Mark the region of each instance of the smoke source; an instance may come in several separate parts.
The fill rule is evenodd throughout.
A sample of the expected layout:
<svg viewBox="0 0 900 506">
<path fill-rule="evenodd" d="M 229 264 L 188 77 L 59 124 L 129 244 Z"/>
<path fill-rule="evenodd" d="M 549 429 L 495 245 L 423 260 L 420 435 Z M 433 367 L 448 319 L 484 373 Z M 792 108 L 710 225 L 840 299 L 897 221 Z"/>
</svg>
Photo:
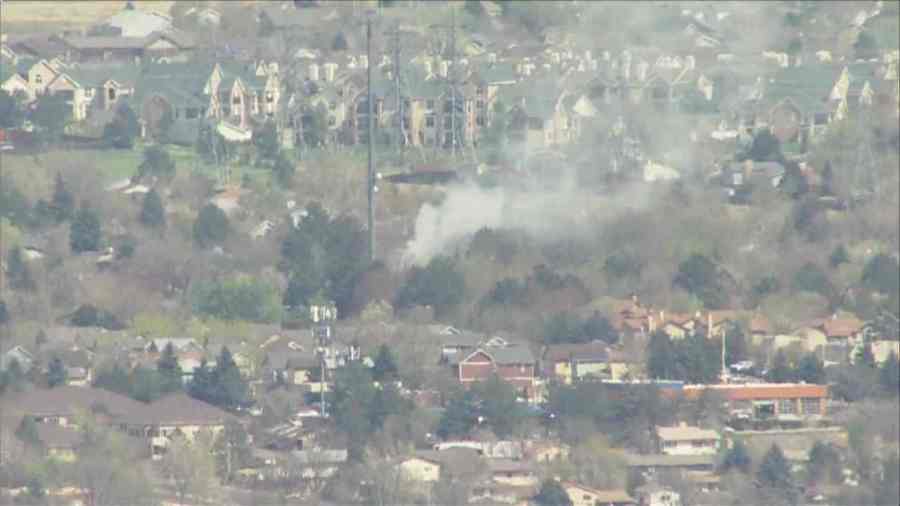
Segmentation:
<svg viewBox="0 0 900 506">
<path fill-rule="evenodd" d="M 564 184 L 559 190 L 553 191 L 538 189 L 482 188 L 473 183 L 449 186 L 442 202 L 438 205 L 424 204 L 416 217 L 414 234 L 402 253 L 398 267 L 423 266 L 437 255 L 450 254 L 466 244 L 477 231 L 483 228 L 523 231 L 536 239 L 549 242 L 582 234 L 625 211 L 643 209 L 648 205 L 650 188 L 631 185 L 617 191 L 615 195 L 602 195 L 580 190 L 571 184 Z"/>
</svg>

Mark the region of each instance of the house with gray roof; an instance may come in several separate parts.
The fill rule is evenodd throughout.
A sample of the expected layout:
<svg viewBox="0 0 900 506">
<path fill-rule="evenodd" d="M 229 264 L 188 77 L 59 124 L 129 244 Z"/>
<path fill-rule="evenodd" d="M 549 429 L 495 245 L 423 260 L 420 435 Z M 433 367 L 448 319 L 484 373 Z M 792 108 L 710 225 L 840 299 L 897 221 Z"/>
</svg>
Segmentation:
<svg viewBox="0 0 900 506">
<path fill-rule="evenodd" d="M 537 382 L 537 361 L 528 346 L 523 344 L 514 344 L 505 346 L 480 346 L 457 362 L 452 365 L 458 379 L 466 388 L 478 382 L 486 381 L 495 376 L 507 382 L 516 387 L 522 397 L 530 401 L 538 401 Z"/>
</svg>

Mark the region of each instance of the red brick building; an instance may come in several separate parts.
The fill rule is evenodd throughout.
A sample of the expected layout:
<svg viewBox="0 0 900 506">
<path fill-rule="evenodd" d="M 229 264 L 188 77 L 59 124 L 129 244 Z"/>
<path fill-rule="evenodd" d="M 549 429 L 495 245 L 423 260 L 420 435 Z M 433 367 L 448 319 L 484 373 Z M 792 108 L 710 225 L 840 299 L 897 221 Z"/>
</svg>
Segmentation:
<svg viewBox="0 0 900 506">
<path fill-rule="evenodd" d="M 758 420 L 772 419 L 780 421 L 799 421 L 820 419 L 826 415 L 829 390 L 828 385 L 782 383 L 753 384 L 686 385 L 683 389 L 684 396 L 689 399 L 696 398 L 708 391 L 722 398 L 727 403 L 731 414 L 744 418 Z"/>
<path fill-rule="evenodd" d="M 466 388 L 476 382 L 487 380 L 495 375 L 515 386 L 526 397 L 530 399 L 535 397 L 537 363 L 533 355 L 526 345 L 512 345 L 500 347 L 480 347 L 463 357 L 454 366 L 459 380 Z"/>
</svg>

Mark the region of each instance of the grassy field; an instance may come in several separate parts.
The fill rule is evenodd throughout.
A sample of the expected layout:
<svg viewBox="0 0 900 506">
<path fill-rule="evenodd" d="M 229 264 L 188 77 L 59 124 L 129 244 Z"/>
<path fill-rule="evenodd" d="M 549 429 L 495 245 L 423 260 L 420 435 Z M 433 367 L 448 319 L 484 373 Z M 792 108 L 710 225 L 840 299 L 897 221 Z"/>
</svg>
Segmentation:
<svg viewBox="0 0 900 506">
<path fill-rule="evenodd" d="M 70 0 L 60 1 L 17 1 L 4 1 L 0 10 L 0 17 L 3 21 L 3 32 L 22 32 L 32 30 L 49 29 L 51 24 L 53 30 L 86 26 L 100 21 L 120 11 L 125 5 L 125 1 L 74 1 Z M 167 14 L 174 1 L 169 0 L 153 1 L 138 1 L 133 2 L 138 10 L 155 11 Z"/>
</svg>

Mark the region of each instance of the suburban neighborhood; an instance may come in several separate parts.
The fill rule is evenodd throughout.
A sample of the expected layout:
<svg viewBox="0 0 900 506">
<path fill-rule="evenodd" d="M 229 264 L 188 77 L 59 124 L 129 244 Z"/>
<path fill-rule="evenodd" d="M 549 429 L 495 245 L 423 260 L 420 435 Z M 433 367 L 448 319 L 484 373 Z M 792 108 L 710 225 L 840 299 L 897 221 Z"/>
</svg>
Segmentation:
<svg viewBox="0 0 900 506">
<path fill-rule="evenodd" d="M 88 506 L 159 505 L 481 505 L 550 506 L 891 505 L 900 503 L 900 9 L 898 1 L 628 2 L 481 0 L 2 1 L 0 32 L 0 504 Z"/>
</svg>

